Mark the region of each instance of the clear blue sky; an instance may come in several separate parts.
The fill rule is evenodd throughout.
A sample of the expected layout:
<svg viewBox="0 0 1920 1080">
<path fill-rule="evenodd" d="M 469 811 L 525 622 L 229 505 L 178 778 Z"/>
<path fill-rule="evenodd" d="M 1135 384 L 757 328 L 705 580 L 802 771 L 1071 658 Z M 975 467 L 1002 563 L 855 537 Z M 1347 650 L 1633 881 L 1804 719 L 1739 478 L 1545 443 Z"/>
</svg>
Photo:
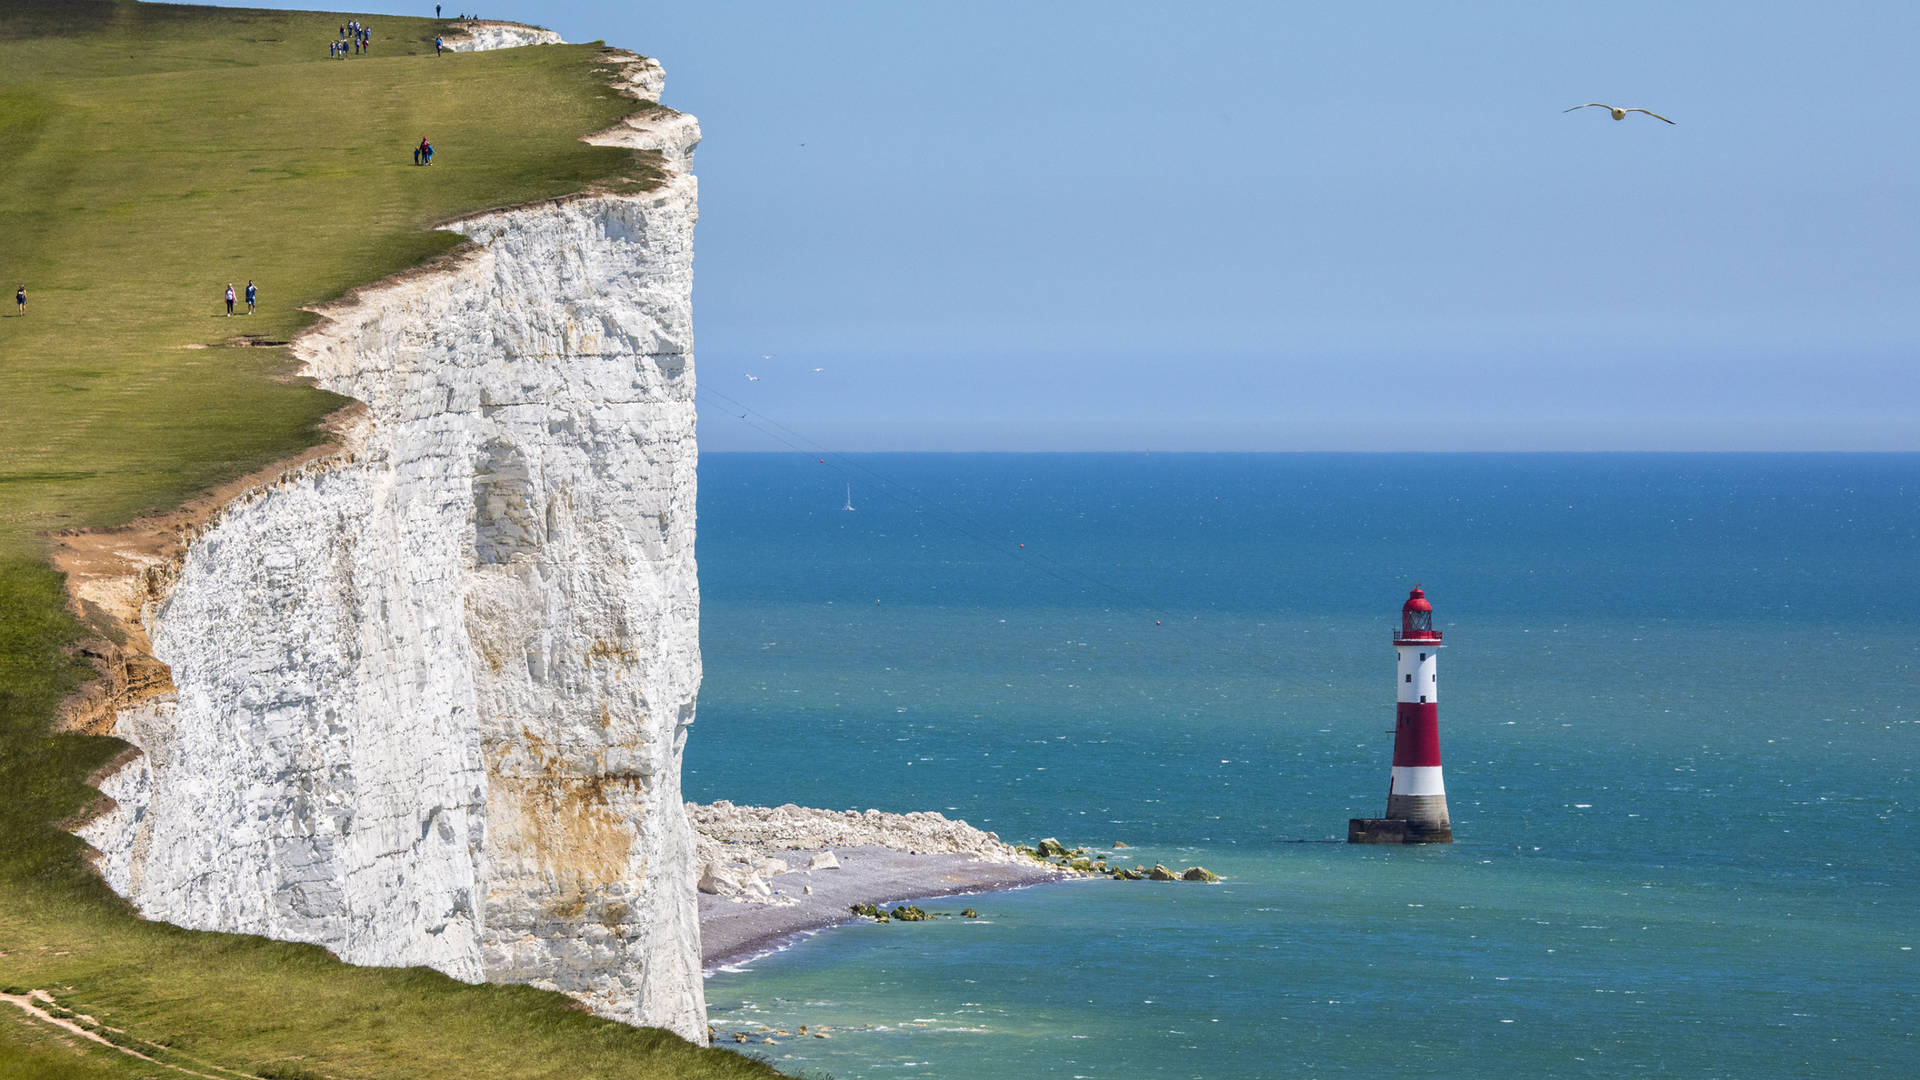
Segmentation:
<svg viewBox="0 0 1920 1080">
<path fill-rule="evenodd" d="M 614 0 L 487 6 L 481 15 L 538 22 L 577 42 L 598 38 L 663 59 L 667 103 L 702 119 L 696 317 L 701 382 L 833 449 L 1919 449 L 1920 334 L 1920 5 L 1910 3 L 1748 4 L 834 3 L 636 3 Z M 777 448 L 709 397 L 701 431 L 708 450 Z M 1678 121 L 1669 124 L 1564 108 L 1591 100 L 1649 107 Z"/>
</svg>

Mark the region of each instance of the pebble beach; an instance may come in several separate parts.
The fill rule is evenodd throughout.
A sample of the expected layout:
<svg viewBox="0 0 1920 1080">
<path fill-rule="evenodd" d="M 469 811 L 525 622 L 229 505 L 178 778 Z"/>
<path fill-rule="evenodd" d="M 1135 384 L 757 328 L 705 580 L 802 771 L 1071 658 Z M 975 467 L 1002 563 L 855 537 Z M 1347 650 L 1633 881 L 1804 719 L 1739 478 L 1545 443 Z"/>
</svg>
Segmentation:
<svg viewBox="0 0 1920 1080">
<path fill-rule="evenodd" d="M 908 814 L 810 809 L 791 805 L 773 808 L 737 806 L 723 802 L 686 805 L 695 833 L 700 867 L 699 902 L 703 966 L 710 971 L 772 951 L 796 936 L 852 920 L 851 906 L 954 896 L 1079 879 L 1078 875 L 1030 858 L 990 833 L 930 811 Z"/>
</svg>

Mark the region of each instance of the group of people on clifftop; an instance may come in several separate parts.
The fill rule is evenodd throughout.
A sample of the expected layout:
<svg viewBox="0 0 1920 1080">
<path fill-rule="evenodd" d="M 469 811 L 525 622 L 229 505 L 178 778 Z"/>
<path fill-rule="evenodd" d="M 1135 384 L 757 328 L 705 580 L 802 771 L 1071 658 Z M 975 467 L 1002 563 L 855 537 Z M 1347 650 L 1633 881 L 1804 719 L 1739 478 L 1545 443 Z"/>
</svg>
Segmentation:
<svg viewBox="0 0 1920 1080">
<path fill-rule="evenodd" d="M 370 25 L 361 23 L 357 20 L 351 20 L 339 27 L 339 38 L 329 43 L 329 57 L 343 59 L 351 55 L 370 53 L 372 39 Z M 436 56 L 443 54 L 445 49 L 444 39 L 437 34 L 433 42 Z M 477 17 L 463 13 L 458 18 L 462 21 L 477 19 Z M 435 5 L 435 19 L 440 18 L 440 5 Z"/>
<path fill-rule="evenodd" d="M 330 58 L 344 58 L 351 54 L 365 54 L 371 50 L 371 27 L 354 20 L 339 27 L 339 39 L 330 44 Z"/>
</svg>

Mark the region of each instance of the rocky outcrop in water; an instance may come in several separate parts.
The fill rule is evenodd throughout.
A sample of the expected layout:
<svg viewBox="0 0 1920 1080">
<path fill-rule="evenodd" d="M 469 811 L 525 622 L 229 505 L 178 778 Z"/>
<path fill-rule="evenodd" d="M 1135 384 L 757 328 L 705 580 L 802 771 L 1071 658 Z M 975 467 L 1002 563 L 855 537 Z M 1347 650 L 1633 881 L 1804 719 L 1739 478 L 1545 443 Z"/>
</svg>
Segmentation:
<svg viewBox="0 0 1920 1080">
<path fill-rule="evenodd" d="M 689 803 L 685 807 L 695 830 L 702 891 L 725 898 L 758 903 L 780 903 L 770 879 L 795 867 L 810 870 L 836 870 L 840 862 L 828 849 L 870 847 L 921 855 L 961 855 L 994 863 L 1028 865 L 1031 861 L 993 834 L 935 812 L 889 813 L 873 809 L 836 811 L 786 805 L 771 808 L 734 805 L 726 800 L 704 805 Z M 769 855 L 770 850 L 802 852 L 791 861 Z"/>
</svg>

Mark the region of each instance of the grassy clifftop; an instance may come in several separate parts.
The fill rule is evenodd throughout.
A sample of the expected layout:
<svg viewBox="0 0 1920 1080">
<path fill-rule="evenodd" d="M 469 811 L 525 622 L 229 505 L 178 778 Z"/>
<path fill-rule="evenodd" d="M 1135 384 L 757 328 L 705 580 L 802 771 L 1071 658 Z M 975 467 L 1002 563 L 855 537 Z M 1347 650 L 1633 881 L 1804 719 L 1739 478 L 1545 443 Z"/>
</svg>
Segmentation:
<svg viewBox="0 0 1920 1080">
<path fill-rule="evenodd" d="M 426 970 L 351 969 L 318 949 L 144 923 L 84 867 L 81 846 L 59 826 L 97 798 L 86 778 L 125 747 L 114 740 L 55 733 L 56 705 L 91 672 L 71 652 L 84 632 L 70 617 L 40 536 L 52 530 L 119 525 L 296 453 L 320 440 L 317 425 L 340 399 L 272 378 L 291 364 L 283 343 L 311 319 L 299 309 L 422 262 L 459 242 L 435 224 L 474 211 L 578 191 L 644 183 L 647 164 L 627 151 L 578 142 L 632 108 L 594 67 L 599 46 L 555 46 L 435 57 L 436 21 L 364 15 L 376 34 L 371 55 L 331 61 L 327 48 L 349 16 L 71 0 L 0 0 L 0 466 L 0 991 L 51 990 L 63 1005 L 125 1031 L 163 1061 L 215 1075 L 403 1077 L 772 1075 L 741 1057 L 591 1018 L 560 996 L 518 988 L 464 986 Z M 183 1075 L 55 1031 L 0 1003 L 0 1077 Z M 221 293 L 258 284 L 259 314 L 226 318 Z M 414 168 L 410 151 L 424 134 L 439 150 L 433 168 Z M 24 284 L 30 300 L 16 316 L 11 293 Z"/>
</svg>

